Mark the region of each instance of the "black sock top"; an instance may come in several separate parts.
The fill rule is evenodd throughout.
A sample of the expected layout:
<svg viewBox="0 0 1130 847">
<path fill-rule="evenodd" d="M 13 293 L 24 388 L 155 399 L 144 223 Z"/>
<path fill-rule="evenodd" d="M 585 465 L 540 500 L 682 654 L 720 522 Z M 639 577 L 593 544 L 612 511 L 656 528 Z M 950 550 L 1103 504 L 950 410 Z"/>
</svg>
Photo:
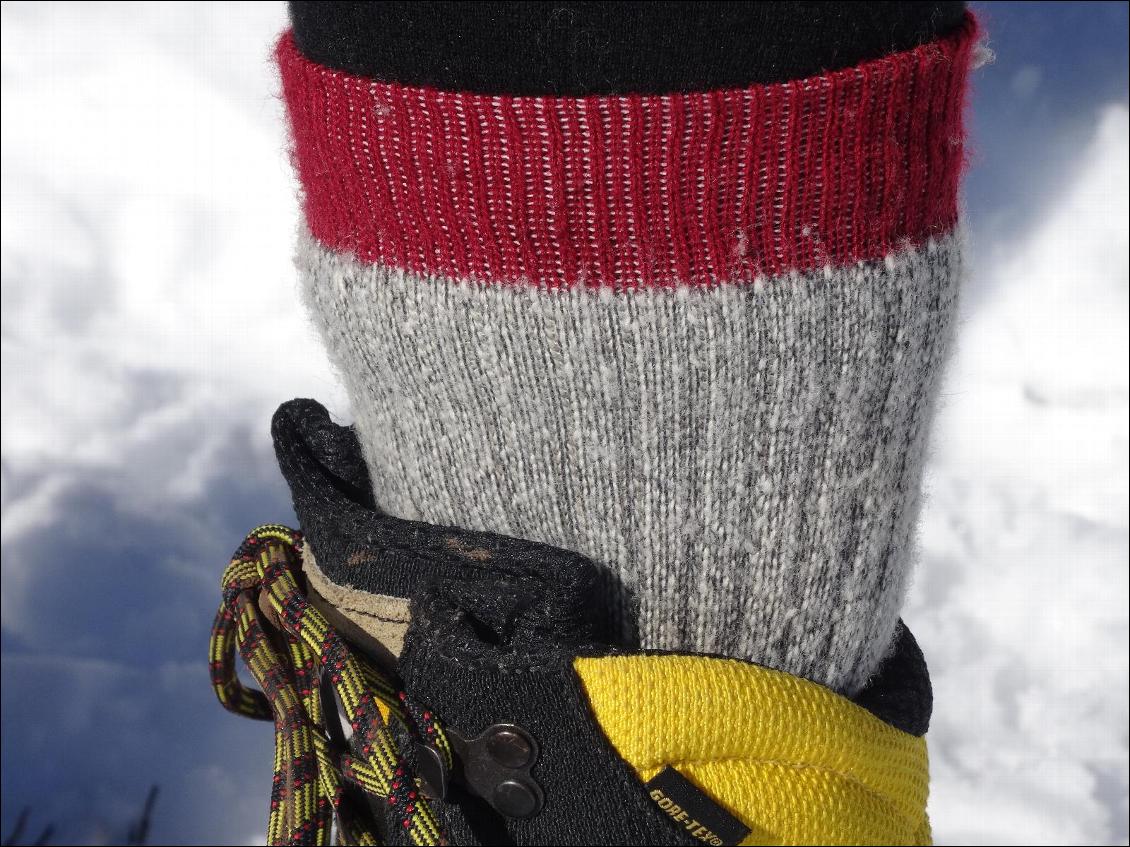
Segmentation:
<svg viewBox="0 0 1130 847">
<path fill-rule="evenodd" d="M 731 88 L 803 78 L 912 48 L 944 34 L 961 24 L 965 3 L 961 2 L 341 2 L 320 0 L 289 3 L 297 47 L 311 61 L 353 74 L 406 85 L 493 94 L 581 96 L 591 94 L 663 93 Z"/>
</svg>

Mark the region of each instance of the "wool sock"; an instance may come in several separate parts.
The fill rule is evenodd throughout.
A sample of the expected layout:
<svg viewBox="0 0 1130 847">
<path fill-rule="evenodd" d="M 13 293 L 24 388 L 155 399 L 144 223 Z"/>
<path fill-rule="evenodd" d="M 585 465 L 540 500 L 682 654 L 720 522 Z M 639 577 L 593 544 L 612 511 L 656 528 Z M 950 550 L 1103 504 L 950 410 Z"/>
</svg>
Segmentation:
<svg viewBox="0 0 1130 847">
<path fill-rule="evenodd" d="M 751 18 L 803 4 L 566 4 L 574 40 L 558 61 L 532 62 L 528 77 L 506 60 L 532 31 L 555 4 L 446 4 L 445 44 L 427 61 L 427 31 L 403 4 L 313 4 L 339 8 L 338 16 L 299 3 L 277 49 L 306 211 L 298 258 L 307 301 L 350 396 L 378 504 L 392 515 L 528 538 L 581 552 L 604 567 L 606 596 L 626 642 L 647 648 L 726 654 L 782 669 L 850 694 L 863 687 L 889 650 L 907 580 L 930 409 L 950 338 L 960 271 L 957 188 L 962 162 L 962 102 L 975 25 L 958 4 L 857 4 L 920 9 L 902 27 L 860 24 L 846 4 L 820 4 L 762 31 L 776 38 L 761 52 L 749 28 L 740 46 L 699 7 L 744 7 Z M 385 54 L 348 35 L 361 18 L 384 15 L 384 28 L 369 24 Z M 456 36 L 467 20 L 500 42 L 476 53 L 476 41 Z"/>
</svg>

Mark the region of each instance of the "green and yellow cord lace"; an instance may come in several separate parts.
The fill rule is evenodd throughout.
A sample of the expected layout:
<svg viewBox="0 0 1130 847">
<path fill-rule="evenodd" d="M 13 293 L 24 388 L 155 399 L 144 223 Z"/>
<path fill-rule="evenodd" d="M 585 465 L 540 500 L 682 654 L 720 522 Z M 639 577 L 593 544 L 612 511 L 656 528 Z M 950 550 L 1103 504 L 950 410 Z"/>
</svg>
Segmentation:
<svg viewBox="0 0 1130 847">
<path fill-rule="evenodd" d="M 336 824 L 338 844 L 380 844 L 378 824 L 363 794 L 381 798 L 388 808 L 387 825 L 402 827 L 414 845 L 441 844 L 445 842 L 428 799 L 419 792 L 410 768 L 389 732 L 392 719 L 401 722 L 412 736 L 435 748 L 450 767 L 452 753 L 443 730 L 430 713 L 414 707 L 364 656 L 353 650 L 305 598 L 299 583 L 302 538 L 299 532 L 280 525 L 262 525 L 247 536 L 225 571 L 222 582 L 223 599 L 213 626 L 210 647 L 211 684 L 226 709 L 249 718 L 275 721 L 274 777 L 267 834 L 269 844 L 329 844 Z M 327 725 L 322 703 L 323 685 L 331 686 L 353 731 L 347 751 L 331 740 L 340 734 Z M 236 648 L 261 690 L 246 689 L 238 679 L 235 664 Z"/>
</svg>

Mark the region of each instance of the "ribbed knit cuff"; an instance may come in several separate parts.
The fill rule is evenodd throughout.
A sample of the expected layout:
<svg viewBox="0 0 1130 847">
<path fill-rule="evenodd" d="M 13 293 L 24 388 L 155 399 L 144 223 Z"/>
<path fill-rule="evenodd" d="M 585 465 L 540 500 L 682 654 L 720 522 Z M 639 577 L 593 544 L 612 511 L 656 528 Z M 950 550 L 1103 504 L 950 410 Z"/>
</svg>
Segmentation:
<svg viewBox="0 0 1130 847">
<path fill-rule="evenodd" d="M 306 218 L 313 236 L 329 248 L 417 273 L 553 287 L 581 285 L 623 288 L 748 281 L 757 277 L 871 259 L 953 229 L 957 215 L 956 190 L 962 166 L 961 114 L 968 59 L 977 26 L 969 15 L 962 27 L 943 40 L 840 71 L 787 83 L 697 93 L 573 98 L 491 96 L 413 88 L 356 77 L 312 64 L 298 52 L 289 33 L 278 44 L 278 57 L 293 128 L 295 161 L 305 190 Z"/>
</svg>

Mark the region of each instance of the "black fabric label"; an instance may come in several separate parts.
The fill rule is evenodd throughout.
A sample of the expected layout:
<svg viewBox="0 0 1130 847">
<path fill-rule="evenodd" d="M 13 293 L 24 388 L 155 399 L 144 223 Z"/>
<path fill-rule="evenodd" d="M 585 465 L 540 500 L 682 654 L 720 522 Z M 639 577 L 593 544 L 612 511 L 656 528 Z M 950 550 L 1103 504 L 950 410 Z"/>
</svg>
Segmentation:
<svg viewBox="0 0 1130 847">
<path fill-rule="evenodd" d="M 675 825 L 683 829 L 696 840 L 709 845 L 737 845 L 749 834 L 750 829 L 688 780 L 675 768 L 667 767 L 645 785 L 650 797 Z"/>
</svg>

